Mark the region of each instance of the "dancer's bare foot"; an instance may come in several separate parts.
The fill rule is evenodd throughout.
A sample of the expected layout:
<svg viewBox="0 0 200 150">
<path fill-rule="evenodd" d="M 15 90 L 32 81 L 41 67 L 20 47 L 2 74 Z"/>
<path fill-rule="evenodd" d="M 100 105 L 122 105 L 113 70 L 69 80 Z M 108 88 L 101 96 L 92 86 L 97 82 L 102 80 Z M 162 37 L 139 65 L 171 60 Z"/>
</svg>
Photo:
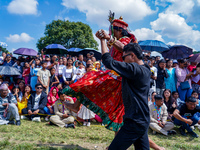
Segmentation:
<svg viewBox="0 0 200 150">
<path fill-rule="evenodd" d="M 73 104 L 67 102 L 66 100 L 65 105 L 65 106 L 72 111 L 76 113 L 80 110 L 80 106 L 81 104 L 78 100 Z"/>
</svg>

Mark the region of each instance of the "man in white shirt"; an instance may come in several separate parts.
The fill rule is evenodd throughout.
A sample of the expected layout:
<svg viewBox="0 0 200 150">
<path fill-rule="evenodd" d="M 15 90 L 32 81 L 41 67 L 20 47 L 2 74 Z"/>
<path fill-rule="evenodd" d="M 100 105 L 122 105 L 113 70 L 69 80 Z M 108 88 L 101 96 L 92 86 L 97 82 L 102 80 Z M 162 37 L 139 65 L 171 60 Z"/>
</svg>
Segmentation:
<svg viewBox="0 0 200 150">
<path fill-rule="evenodd" d="M 45 114 L 44 110 L 43 110 L 47 103 L 47 96 L 45 92 L 43 92 L 43 88 L 42 84 L 38 83 L 35 86 L 36 92 L 32 93 L 30 97 L 29 98 L 27 108 L 22 109 L 22 114 L 26 114 L 30 115 L 27 117 L 32 120 L 34 117 L 38 117 L 39 115 L 37 114 Z M 38 119 L 40 120 L 39 117 Z"/>
</svg>

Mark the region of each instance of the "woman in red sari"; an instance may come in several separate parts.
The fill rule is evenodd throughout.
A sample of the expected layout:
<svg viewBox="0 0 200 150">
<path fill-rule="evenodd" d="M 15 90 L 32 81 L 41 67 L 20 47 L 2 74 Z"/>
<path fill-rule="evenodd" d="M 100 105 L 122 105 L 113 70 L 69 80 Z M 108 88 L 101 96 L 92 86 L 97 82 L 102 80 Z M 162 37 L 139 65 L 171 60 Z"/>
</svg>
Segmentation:
<svg viewBox="0 0 200 150">
<path fill-rule="evenodd" d="M 73 97 L 77 97 L 77 100 L 74 105 L 66 104 L 70 110 L 77 112 L 80 108 L 81 103 L 91 110 L 99 116 L 100 116 L 106 128 L 117 132 L 122 125 L 124 112 L 124 107 L 122 99 L 121 84 L 121 77 L 111 70 L 104 71 L 106 72 L 100 71 L 97 72 L 93 71 L 86 74 L 80 79 L 75 83 L 70 85 L 70 87 L 63 90 L 66 95 Z M 119 19 L 115 19 L 111 21 L 110 34 L 109 36 L 105 31 L 101 30 L 103 38 L 107 39 L 108 43 L 111 47 L 110 51 L 111 55 L 114 59 L 119 61 L 123 61 L 122 57 L 124 44 L 125 45 L 131 42 L 137 42 L 135 36 L 127 31 L 128 25 L 127 23 L 123 21 L 121 17 Z"/>
</svg>

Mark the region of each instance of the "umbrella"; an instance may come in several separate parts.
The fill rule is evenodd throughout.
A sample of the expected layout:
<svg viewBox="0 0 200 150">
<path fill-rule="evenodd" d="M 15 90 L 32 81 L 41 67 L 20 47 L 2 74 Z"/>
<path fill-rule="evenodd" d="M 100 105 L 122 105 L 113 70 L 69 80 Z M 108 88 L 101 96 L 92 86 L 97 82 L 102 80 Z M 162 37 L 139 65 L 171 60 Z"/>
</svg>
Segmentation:
<svg viewBox="0 0 200 150">
<path fill-rule="evenodd" d="M 191 62 L 200 62 L 200 54 L 198 53 L 199 54 L 194 54 L 191 58 L 190 57 L 188 61 Z"/>
<path fill-rule="evenodd" d="M 18 70 L 17 68 L 9 66 L 0 66 L 0 75 L 21 75 L 21 74 Z"/>
<path fill-rule="evenodd" d="M 102 56 L 101 52 L 98 51 L 92 48 L 86 48 L 81 51 L 79 52 L 82 53 L 86 58 L 87 54 L 87 53 L 92 52 L 94 53 L 94 57 L 98 60 L 101 60 L 101 56 Z"/>
<path fill-rule="evenodd" d="M 161 52 L 166 50 L 170 48 L 164 43 L 160 41 L 156 40 L 144 40 L 146 41 L 141 41 L 138 43 L 142 49 L 142 50 L 151 51 L 156 51 Z"/>
<path fill-rule="evenodd" d="M 170 48 L 170 49 L 163 52 L 162 51 L 162 56 L 166 58 L 173 59 L 178 59 L 187 58 L 191 55 L 193 50 L 190 48 L 186 46 L 182 45 L 175 45 L 171 47 Z"/>
<path fill-rule="evenodd" d="M 65 47 L 59 44 L 51 44 L 47 46 L 44 48 L 44 50 L 46 53 L 47 54 L 60 54 L 58 55 L 63 54 L 67 54 L 68 51 L 67 50 Z"/>
<path fill-rule="evenodd" d="M 161 59 L 163 59 L 162 54 L 158 53 L 160 52 L 153 51 L 152 53 L 151 51 L 151 56 L 157 57 L 155 56 L 160 56 Z"/>
<path fill-rule="evenodd" d="M 76 56 L 80 53 L 79 52 L 83 50 L 84 49 L 76 48 L 71 48 L 69 49 L 68 50 L 68 54 L 73 55 L 71 56 Z"/>
<path fill-rule="evenodd" d="M 38 52 L 32 49 L 26 48 L 20 48 L 12 52 L 15 54 L 29 56 L 36 56 Z"/>
</svg>

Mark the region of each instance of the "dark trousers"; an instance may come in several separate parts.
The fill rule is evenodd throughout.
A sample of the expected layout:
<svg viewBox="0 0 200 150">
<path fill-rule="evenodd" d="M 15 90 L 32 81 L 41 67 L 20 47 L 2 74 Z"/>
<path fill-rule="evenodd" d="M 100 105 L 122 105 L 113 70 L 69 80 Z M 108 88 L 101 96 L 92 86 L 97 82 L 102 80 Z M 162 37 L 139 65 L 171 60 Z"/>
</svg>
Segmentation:
<svg viewBox="0 0 200 150">
<path fill-rule="evenodd" d="M 124 121 L 124 124 L 110 145 L 108 150 L 125 150 L 129 148 L 132 144 L 134 144 L 135 150 L 149 150 L 148 130 L 148 128 L 147 128 L 145 133 L 139 133 L 138 131 L 136 132 L 137 129 L 134 127 L 133 126 L 134 122 L 129 120 L 128 121 Z"/>
<path fill-rule="evenodd" d="M 191 132 L 193 130 L 189 127 L 195 125 L 197 122 L 198 124 L 199 118 L 198 119 L 197 115 L 193 115 L 193 116 L 188 118 L 184 116 L 182 116 L 183 118 L 190 119 L 194 122 L 190 125 L 175 118 L 174 123 L 175 124 L 179 126 L 182 125 L 182 127 L 188 131 L 189 132 Z"/>
<path fill-rule="evenodd" d="M 41 115 L 29 115 L 31 116 L 27 115 L 26 117 L 30 119 L 34 118 L 35 117 L 39 117 Z M 26 108 L 22 109 L 22 114 L 28 114 L 28 110 L 29 109 Z M 41 114 L 45 114 L 45 111 L 43 109 L 39 109 L 39 113 Z M 31 109 L 32 113 L 33 112 L 37 109 Z"/>
</svg>

